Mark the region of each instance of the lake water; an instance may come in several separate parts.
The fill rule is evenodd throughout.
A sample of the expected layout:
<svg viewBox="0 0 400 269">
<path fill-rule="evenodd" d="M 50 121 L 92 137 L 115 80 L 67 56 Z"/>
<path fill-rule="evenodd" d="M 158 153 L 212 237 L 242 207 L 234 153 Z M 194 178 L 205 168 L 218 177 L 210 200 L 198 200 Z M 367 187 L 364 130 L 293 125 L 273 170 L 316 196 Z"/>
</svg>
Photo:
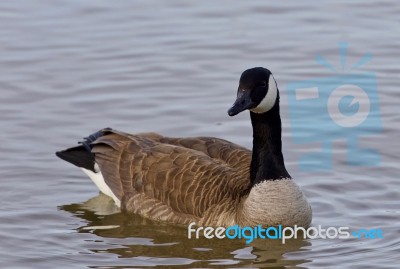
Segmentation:
<svg viewBox="0 0 400 269">
<path fill-rule="evenodd" d="M 68 1 L 33 0 L 29 1 L 1 1 L 0 6 L 0 171 L 0 268 L 134 268 L 138 267 L 189 268 L 399 268 L 400 246 L 399 120 L 399 91 L 400 5 L 394 1 L 303 1 L 289 4 L 281 1 L 203 2 L 171 1 Z M 108 126 L 129 132 L 155 131 L 170 136 L 217 136 L 251 148 L 251 129 L 248 112 L 229 118 L 226 112 L 234 100 L 239 76 L 243 70 L 255 66 L 265 66 L 273 72 L 280 88 L 284 154 L 288 170 L 307 195 L 313 209 L 313 225 L 372 229 L 381 228 L 385 238 L 379 239 L 291 240 L 283 245 L 275 240 L 260 240 L 247 245 L 242 240 L 188 240 L 185 227 L 156 223 L 137 216 L 133 217 L 119 213 L 107 198 L 99 194 L 93 183 L 78 169 L 56 158 L 53 152 L 73 145 L 83 137 L 101 128 Z M 348 41 L 348 56 L 346 62 L 351 66 L 369 52 L 374 58 L 358 70 L 376 73 L 382 129 L 377 133 L 362 139 L 360 143 L 378 151 L 382 159 L 378 167 L 361 167 L 348 165 L 345 161 L 347 145 L 345 140 L 334 141 L 333 149 L 333 169 L 325 172 L 301 171 L 300 156 L 319 143 L 295 144 L 293 138 L 300 133 L 293 130 L 290 123 L 287 85 L 291 82 L 335 75 L 314 60 L 320 54 L 336 67 L 341 66 L 338 42 Z M 321 122 L 322 114 L 315 110 L 315 123 Z"/>
</svg>

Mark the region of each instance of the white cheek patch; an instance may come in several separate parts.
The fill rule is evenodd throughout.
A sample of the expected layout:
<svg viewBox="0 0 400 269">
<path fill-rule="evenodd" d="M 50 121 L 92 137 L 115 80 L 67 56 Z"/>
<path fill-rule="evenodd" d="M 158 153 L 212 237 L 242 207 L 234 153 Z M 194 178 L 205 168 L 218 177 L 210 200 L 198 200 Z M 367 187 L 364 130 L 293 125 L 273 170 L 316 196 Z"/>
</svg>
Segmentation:
<svg viewBox="0 0 400 269">
<path fill-rule="evenodd" d="M 270 110 L 275 104 L 277 97 L 278 92 L 277 85 L 277 84 L 272 74 L 270 74 L 268 85 L 268 91 L 266 95 L 263 99 L 258 106 L 249 110 L 255 113 L 264 113 Z"/>
</svg>

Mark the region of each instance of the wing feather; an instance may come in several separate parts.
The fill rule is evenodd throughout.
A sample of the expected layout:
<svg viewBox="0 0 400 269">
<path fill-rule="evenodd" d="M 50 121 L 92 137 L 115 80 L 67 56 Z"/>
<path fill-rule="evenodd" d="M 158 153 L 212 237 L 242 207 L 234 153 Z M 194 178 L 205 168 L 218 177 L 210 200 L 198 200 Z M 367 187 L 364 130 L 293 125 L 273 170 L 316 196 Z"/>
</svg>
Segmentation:
<svg viewBox="0 0 400 269">
<path fill-rule="evenodd" d="M 251 155 L 248 150 L 223 140 L 211 138 L 201 138 L 175 139 L 162 137 L 156 134 L 144 134 L 132 135 L 112 130 L 98 139 L 93 144 L 93 153 L 107 184 L 113 192 L 121 201 L 121 207 L 128 211 L 158 219 L 175 222 L 177 220 L 185 222 L 204 217 L 205 213 L 225 199 L 231 200 L 249 189 L 248 169 Z"/>
</svg>

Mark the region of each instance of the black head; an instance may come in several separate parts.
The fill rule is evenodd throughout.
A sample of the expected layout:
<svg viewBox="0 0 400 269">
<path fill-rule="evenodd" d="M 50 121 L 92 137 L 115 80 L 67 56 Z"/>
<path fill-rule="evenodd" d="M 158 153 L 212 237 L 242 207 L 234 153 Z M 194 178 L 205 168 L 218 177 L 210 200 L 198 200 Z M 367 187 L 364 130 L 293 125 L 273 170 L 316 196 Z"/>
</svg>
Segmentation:
<svg viewBox="0 0 400 269">
<path fill-rule="evenodd" d="M 260 67 L 256 67 L 247 70 L 243 72 L 240 78 L 239 85 L 237 92 L 237 98 L 232 107 L 228 111 L 229 116 L 233 116 L 247 109 L 255 113 L 264 113 L 270 110 L 275 104 L 278 97 L 278 92 L 277 85 L 274 78 L 272 74 L 268 69 Z"/>
</svg>

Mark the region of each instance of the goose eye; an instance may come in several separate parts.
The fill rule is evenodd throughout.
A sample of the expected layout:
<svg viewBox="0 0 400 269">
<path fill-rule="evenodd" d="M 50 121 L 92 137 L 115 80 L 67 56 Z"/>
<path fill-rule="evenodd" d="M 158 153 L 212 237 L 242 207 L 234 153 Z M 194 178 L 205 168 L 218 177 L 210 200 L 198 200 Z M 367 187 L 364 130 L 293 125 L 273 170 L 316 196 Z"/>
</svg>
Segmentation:
<svg viewBox="0 0 400 269">
<path fill-rule="evenodd" d="M 260 84 L 261 87 L 266 87 L 267 83 L 266 85 L 266 81 L 262 81 Z"/>
</svg>

